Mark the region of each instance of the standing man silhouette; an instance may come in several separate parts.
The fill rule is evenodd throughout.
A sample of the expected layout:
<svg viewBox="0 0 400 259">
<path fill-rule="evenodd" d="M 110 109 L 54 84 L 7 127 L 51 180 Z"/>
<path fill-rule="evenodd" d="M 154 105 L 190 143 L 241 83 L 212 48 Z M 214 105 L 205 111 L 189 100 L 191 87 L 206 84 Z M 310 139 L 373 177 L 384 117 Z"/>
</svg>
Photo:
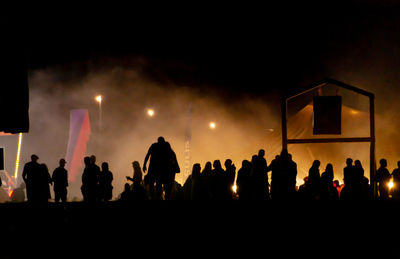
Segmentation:
<svg viewBox="0 0 400 259">
<path fill-rule="evenodd" d="M 29 202 L 34 202 L 38 201 L 39 191 L 37 187 L 38 179 L 40 179 L 41 168 L 39 163 L 37 162 L 39 158 L 37 155 L 33 154 L 31 156 L 31 161 L 25 164 L 23 170 L 22 177 L 26 185 L 27 198 Z"/>
<path fill-rule="evenodd" d="M 147 167 L 146 165 L 150 157 L 149 168 L 146 179 L 146 184 L 150 185 L 150 196 L 155 199 L 161 199 L 162 193 L 162 187 L 164 186 L 166 197 L 168 199 L 174 181 L 175 173 L 179 172 L 179 167 L 176 160 L 176 156 L 171 147 L 169 143 L 165 141 L 164 137 L 159 137 L 156 143 L 153 143 L 150 147 L 145 157 L 143 168 L 143 172 L 147 172 Z M 155 185 L 155 191 L 154 188 L 154 183 Z"/>
<path fill-rule="evenodd" d="M 68 177 L 68 173 L 66 169 L 64 168 L 66 163 L 65 159 L 60 159 L 59 162 L 59 167 L 56 168 L 53 172 L 52 176 L 52 180 L 54 184 L 53 189 L 54 187 L 55 201 L 57 204 L 61 198 L 62 203 L 66 203 L 67 199 L 67 195 Z"/>
</svg>

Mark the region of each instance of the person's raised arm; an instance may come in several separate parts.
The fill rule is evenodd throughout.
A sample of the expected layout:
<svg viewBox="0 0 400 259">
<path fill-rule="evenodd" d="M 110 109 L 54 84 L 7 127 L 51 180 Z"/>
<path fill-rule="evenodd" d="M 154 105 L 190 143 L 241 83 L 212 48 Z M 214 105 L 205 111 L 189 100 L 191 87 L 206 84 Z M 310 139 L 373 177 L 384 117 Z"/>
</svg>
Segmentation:
<svg viewBox="0 0 400 259">
<path fill-rule="evenodd" d="M 150 156 L 151 150 L 150 152 L 151 148 L 152 147 L 150 147 L 146 155 L 144 162 L 143 168 L 143 172 L 146 172 L 147 168 L 146 165 L 148 160 Z"/>
</svg>

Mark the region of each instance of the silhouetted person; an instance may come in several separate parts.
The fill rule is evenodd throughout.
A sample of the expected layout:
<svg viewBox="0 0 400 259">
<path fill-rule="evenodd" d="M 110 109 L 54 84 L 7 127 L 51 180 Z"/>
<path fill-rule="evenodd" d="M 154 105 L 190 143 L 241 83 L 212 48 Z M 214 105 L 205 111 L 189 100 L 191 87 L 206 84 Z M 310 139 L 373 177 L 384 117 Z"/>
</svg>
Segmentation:
<svg viewBox="0 0 400 259">
<path fill-rule="evenodd" d="M 98 189 L 99 191 L 99 200 L 102 201 L 108 201 L 112 199 L 112 192 L 113 188 L 112 184 L 113 178 L 113 173 L 109 170 L 109 166 L 107 162 L 103 162 L 101 166 L 102 169 L 99 175 Z"/>
<path fill-rule="evenodd" d="M 178 172 L 179 166 L 177 163 L 176 156 L 171 147 L 165 140 L 163 137 L 159 137 L 156 143 L 153 143 L 150 147 L 145 157 L 143 166 L 143 170 L 145 173 L 147 169 L 146 164 L 150 157 L 149 169 L 146 178 L 146 184 L 150 186 L 151 197 L 154 197 L 156 199 L 161 199 L 163 185 L 167 197 L 169 196 L 174 182 L 175 174 Z M 154 192 L 154 183 L 155 185 L 155 195 Z"/>
<path fill-rule="evenodd" d="M 68 173 L 66 169 L 65 168 L 66 161 L 64 159 L 60 159 L 59 163 L 59 167 L 58 167 L 53 171 L 52 178 L 55 198 L 55 202 L 57 203 L 61 200 L 63 204 L 67 201 L 67 197 L 68 177 Z"/>
<path fill-rule="evenodd" d="M 90 157 L 85 157 L 84 160 L 85 167 L 84 171 L 82 175 L 82 184 L 81 189 L 83 197 L 84 202 L 89 202 L 91 203 L 96 202 L 98 193 L 98 172 L 97 168 L 92 165 L 91 162 Z"/>
<path fill-rule="evenodd" d="M 359 184 L 363 182 L 364 174 L 364 170 L 363 168 L 360 160 L 355 160 L 354 167 L 354 182 L 355 184 Z"/>
<path fill-rule="evenodd" d="M 274 159 L 268 167 L 267 171 L 272 170 L 271 183 L 271 195 L 272 199 L 293 199 L 296 193 L 295 184 L 296 186 L 297 167 L 296 163 L 293 161 L 291 155 L 287 151 L 287 149 L 282 149 L 281 154 Z"/>
<path fill-rule="evenodd" d="M 185 199 L 188 200 L 200 200 L 202 199 L 201 194 L 201 168 L 200 164 L 197 163 L 193 165 L 192 172 L 188 177 L 185 182 L 183 186 Z"/>
<path fill-rule="evenodd" d="M 346 161 L 346 166 L 343 170 L 344 179 L 344 186 L 342 190 L 341 189 L 340 199 L 347 200 L 352 200 L 357 199 L 354 184 L 354 180 L 355 170 L 353 165 L 353 161 L 351 158 L 347 158 Z"/>
<path fill-rule="evenodd" d="M 303 184 L 299 186 L 299 188 L 297 192 L 297 198 L 301 200 L 305 200 L 309 199 L 309 194 L 307 188 L 308 180 L 308 176 L 307 176 L 303 178 Z"/>
<path fill-rule="evenodd" d="M 339 197 L 338 191 L 334 185 L 333 183 L 334 177 L 333 165 L 329 163 L 328 163 L 326 167 L 324 172 L 321 175 L 320 184 L 319 199 L 324 200 L 337 200 Z"/>
<path fill-rule="evenodd" d="M 138 161 L 134 161 L 133 163 L 132 161 L 133 173 L 133 177 L 126 176 L 126 179 L 132 181 L 134 185 L 135 184 L 139 183 L 140 184 L 143 180 L 143 175 L 142 170 Z"/>
<path fill-rule="evenodd" d="M 201 173 L 201 177 L 202 195 L 202 199 L 207 200 L 213 199 L 212 198 L 212 185 L 211 187 L 212 179 L 212 163 L 208 161 L 205 165 Z"/>
<path fill-rule="evenodd" d="M 223 199 L 230 200 L 233 198 L 233 191 L 232 187 L 233 187 L 236 174 L 236 166 L 233 164 L 231 159 L 226 159 L 225 164 L 224 162 L 225 168 L 225 181 L 224 179 L 225 185 L 225 192 L 227 193 L 223 194 L 227 197 Z"/>
<path fill-rule="evenodd" d="M 39 186 L 40 192 L 39 190 L 40 201 L 41 203 L 45 203 L 48 202 L 49 199 L 51 199 L 51 195 L 50 188 L 49 184 L 52 184 L 52 180 L 50 175 L 49 172 L 47 165 L 43 163 L 44 164 L 40 164 L 40 181 Z"/>
<path fill-rule="evenodd" d="M 358 199 L 365 200 L 370 199 L 372 194 L 372 190 L 370 190 L 369 181 L 364 175 L 364 170 L 363 168 L 360 160 L 355 160 L 354 167 L 354 178 L 353 182 L 355 195 Z"/>
<path fill-rule="evenodd" d="M 247 160 L 243 160 L 242 162 L 242 166 L 238 171 L 238 175 L 236 181 L 237 190 L 239 198 L 239 200 L 250 200 L 252 191 L 251 188 L 251 181 L 250 176 L 252 168 L 252 166 L 251 162 Z"/>
<path fill-rule="evenodd" d="M 388 185 L 391 176 L 387 168 L 387 163 L 386 159 L 381 159 L 380 162 L 380 167 L 376 172 L 375 181 L 377 182 L 378 186 L 379 194 L 379 198 L 384 200 L 389 198 L 389 189 Z"/>
<path fill-rule="evenodd" d="M 288 186 L 290 196 L 293 197 L 295 196 L 296 189 L 297 175 L 297 164 L 293 161 L 292 156 L 289 152 L 287 155 L 288 159 L 288 163 L 289 179 L 289 188 Z"/>
<path fill-rule="evenodd" d="M 310 196 L 308 196 L 312 199 L 317 199 L 319 198 L 320 180 L 320 174 L 319 170 L 320 162 L 319 160 L 314 160 L 312 165 L 309 171 L 308 179 L 307 190 Z"/>
<path fill-rule="evenodd" d="M 169 200 L 176 196 L 173 192 L 177 191 L 175 177 L 176 173 L 180 173 L 180 168 L 178 163 L 177 158 L 175 153 L 171 147 L 169 142 L 166 142 L 168 153 L 167 151 L 168 156 L 168 160 L 167 164 L 166 173 L 162 175 L 161 180 L 164 188 L 165 196 L 165 200 Z"/>
<path fill-rule="evenodd" d="M 394 187 L 392 193 L 392 198 L 398 200 L 400 199 L 400 161 L 398 161 L 397 164 L 397 168 L 394 169 L 392 173 L 392 177 L 394 185 Z"/>
<path fill-rule="evenodd" d="M 346 161 L 346 166 L 343 170 L 344 174 L 344 184 L 348 185 L 346 186 L 351 186 L 353 182 L 353 178 L 354 171 L 353 160 L 351 158 L 347 158 Z"/>
<path fill-rule="evenodd" d="M 268 187 L 267 166 L 267 163 L 264 157 L 265 153 L 264 149 L 260 149 L 258 153 L 258 155 L 252 157 L 252 187 L 253 193 L 252 198 L 258 200 L 264 200 L 268 199 L 269 194 Z"/>
<path fill-rule="evenodd" d="M 217 200 L 223 200 L 226 198 L 226 194 L 225 187 L 226 189 L 225 176 L 225 172 L 222 167 L 221 164 L 220 160 L 214 160 L 211 180 L 212 192 L 212 199 Z"/>
<path fill-rule="evenodd" d="M 132 196 L 132 200 L 146 200 L 148 199 L 145 187 L 143 185 L 143 175 L 142 170 L 138 161 L 134 161 L 132 164 L 133 170 L 133 176 L 132 178 L 128 176 L 126 178 L 131 181 L 133 182 L 131 188 Z"/>
<path fill-rule="evenodd" d="M 31 161 L 25 164 L 23 170 L 22 177 L 26 185 L 27 198 L 29 202 L 36 202 L 40 200 L 39 195 L 38 183 L 40 183 L 40 175 L 41 171 L 40 164 L 36 161 L 39 159 L 37 155 L 33 154 L 31 157 Z"/>
<path fill-rule="evenodd" d="M 128 204 L 133 201 L 133 194 L 132 196 L 131 186 L 127 183 L 125 183 L 124 188 L 124 190 L 120 195 L 119 201 L 125 204 Z"/>
</svg>

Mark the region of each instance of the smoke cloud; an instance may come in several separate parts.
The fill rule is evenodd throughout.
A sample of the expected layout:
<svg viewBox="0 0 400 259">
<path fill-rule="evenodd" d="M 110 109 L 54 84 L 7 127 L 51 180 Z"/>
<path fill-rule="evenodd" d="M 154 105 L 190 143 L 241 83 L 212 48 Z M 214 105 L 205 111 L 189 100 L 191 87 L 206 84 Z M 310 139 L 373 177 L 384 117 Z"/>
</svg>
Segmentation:
<svg viewBox="0 0 400 259">
<path fill-rule="evenodd" d="M 88 145 L 87 155 L 96 155 L 98 164 L 108 162 L 114 175 L 114 198 L 122 192 L 126 177 L 133 174 L 131 163 L 137 160 L 142 165 L 149 146 L 156 141 L 158 136 L 163 136 L 169 142 L 176 153 L 182 171 L 175 178 L 182 185 L 188 175 L 184 175 L 184 152 L 185 132 L 188 121 L 187 109 L 192 104 L 191 125 L 192 136 L 191 147 L 191 163 L 199 163 L 203 166 L 208 161 L 220 159 L 222 163 L 228 158 L 232 159 L 239 170 L 243 159 L 250 159 L 261 148 L 268 150 L 268 139 L 273 132 L 279 132 L 276 115 L 268 104 L 266 95 L 256 97 L 243 94 L 239 97 L 232 97 L 221 92 L 187 85 L 180 85 L 165 81 L 155 80 L 141 72 L 141 66 L 129 66 L 114 65 L 106 68 L 90 69 L 84 75 L 67 70 L 63 67 L 57 67 L 40 70 L 31 71 L 29 79 L 30 89 L 30 117 L 31 125 L 30 132 L 24 135 L 21 158 L 21 174 L 23 164 L 29 161 L 31 154 L 38 154 L 40 163 L 46 163 L 51 173 L 58 165 L 58 159 L 65 157 L 69 133 L 70 109 L 88 109 L 92 132 Z M 81 198 L 80 189 L 81 181 L 70 183 L 69 194 L 70 201 L 74 197 Z M 94 96 L 103 95 L 102 108 L 102 130 L 99 132 L 99 108 Z M 7 159 L 8 172 L 14 170 L 14 157 L 10 155 Z M 16 136 L 10 136 L 7 144 L 12 155 Z M 154 110 L 154 116 L 150 117 L 146 111 L 150 108 Z M 215 130 L 208 127 L 211 121 L 216 122 Z"/>
</svg>

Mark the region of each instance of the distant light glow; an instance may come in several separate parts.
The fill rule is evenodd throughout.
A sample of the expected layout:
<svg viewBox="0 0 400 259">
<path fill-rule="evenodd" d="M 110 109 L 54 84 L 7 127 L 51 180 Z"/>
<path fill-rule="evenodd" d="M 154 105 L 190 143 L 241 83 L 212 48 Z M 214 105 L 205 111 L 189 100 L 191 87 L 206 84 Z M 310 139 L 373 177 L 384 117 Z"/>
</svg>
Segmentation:
<svg viewBox="0 0 400 259">
<path fill-rule="evenodd" d="M 103 96 L 99 95 L 95 97 L 95 100 L 100 103 L 102 102 L 102 97 Z"/>
<path fill-rule="evenodd" d="M 155 113 L 153 109 L 148 109 L 147 112 L 148 116 L 153 117 Z"/>
<path fill-rule="evenodd" d="M 352 115 L 356 115 L 360 113 L 359 112 L 355 110 L 351 110 L 350 112 Z"/>
<path fill-rule="evenodd" d="M 235 183 L 232 187 L 233 192 L 236 193 L 237 193 L 237 186 Z"/>
<path fill-rule="evenodd" d="M 10 190 L 8 194 L 9 198 L 11 198 L 14 191 L 15 190 Z"/>
<path fill-rule="evenodd" d="M 392 189 L 394 186 L 393 180 L 391 179 L 388 184 L 389 189 Z"/>
<path fill-rule="evenodd" d="M 209 126 L 211 129 L 215 129 L 216 127 L 216 126 L 215 122 L 211 122 L 210 121 Z"/>
<path fill-rule="evenodd" d="M 22 137 L 22 133 L 19 133 L 18 144 L 16 160 L 15 170 L 14 177 L 15 181 L 17 179 L 18 169 L 19 169 L 20 157 L 21 149 Z"/>
</svg>

